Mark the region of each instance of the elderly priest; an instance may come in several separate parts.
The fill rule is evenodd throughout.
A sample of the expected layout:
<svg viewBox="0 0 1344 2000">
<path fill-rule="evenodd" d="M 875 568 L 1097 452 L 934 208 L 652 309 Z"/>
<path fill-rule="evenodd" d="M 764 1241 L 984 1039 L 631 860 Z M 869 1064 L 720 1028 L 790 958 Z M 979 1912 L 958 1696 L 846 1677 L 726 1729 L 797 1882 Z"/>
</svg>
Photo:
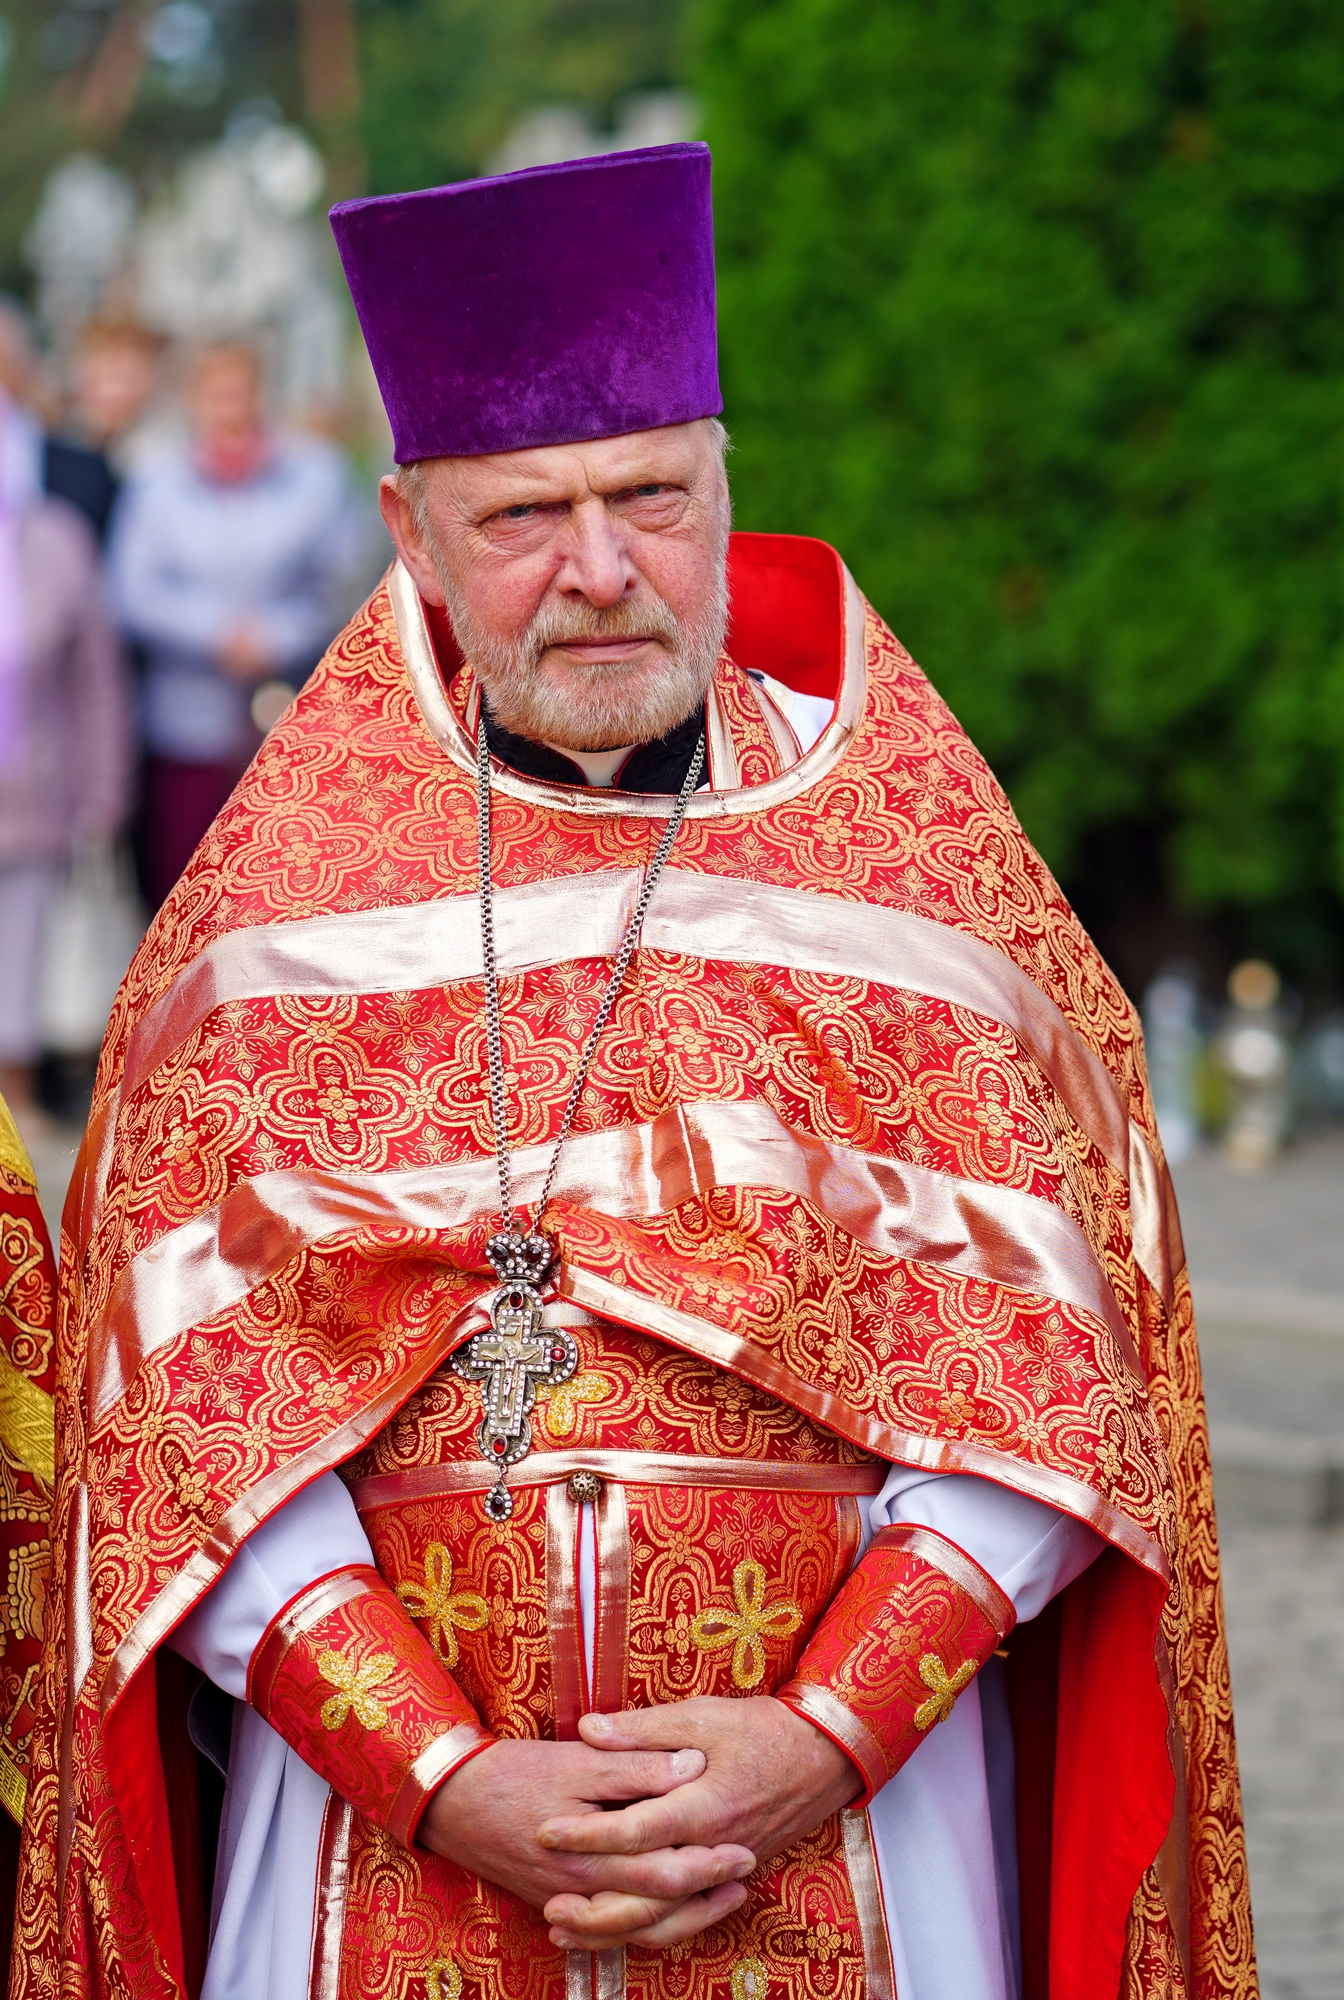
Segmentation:
<svg viewBox="0 0 1344 2000">
<path fill-rule="evenodd" d="M 21 1884 L 14 1998 L 178 2000 L 1062 2000 L 1251 1995 L 1254 1976 L 1203 1417 L 1187 1284 L 1132 1011 L 959 727 L 824 544 L 731 532 L 716 371 L 709 154 L 692 144 L 339 206 L 332 223 L 396 439 L 382 500 L 398 559 L 268 741 L 154 924 L 117 1004 L 66 1230 L 55 1562 Z"/>
</svg>

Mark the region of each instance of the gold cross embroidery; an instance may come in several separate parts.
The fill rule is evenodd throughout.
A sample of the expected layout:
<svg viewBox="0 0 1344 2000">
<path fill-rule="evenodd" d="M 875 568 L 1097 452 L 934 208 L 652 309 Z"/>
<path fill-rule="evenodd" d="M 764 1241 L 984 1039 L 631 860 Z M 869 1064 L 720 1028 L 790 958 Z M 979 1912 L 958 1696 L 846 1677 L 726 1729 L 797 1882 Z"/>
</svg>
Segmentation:
<svg viewBox="0 0 1344 2000">
<path fill-rule="evenodd" d="M 387 1709 L 371 1692 L 386 1682 L 395 1671 L 396 1661 L 391 1653 L 374 1654 L 362 1667 L 357 1668 L 340 1654 L 329 1651 L 318 1657 L 317 1666 L 322 1677 L 338 1691 L 323 1704 L 320 1714 L 324 1728 L 333 1731 L 340 1729 L 352 1710 L 364 1729 L 383 1729 L 388 1721 Z"/>
<path fill-rule="evenodd" d="M 396 1595 L 414 1619 L 427 1621 L 429 1642 L 447 1667 L 454 1668 L 459 1664 L 459 1648 L 455 1627 L 472 1633 L 484 1629 L 490 1616 L 484 1597 L 469 1591 L 452 1592 L 452 1556 L 443 1544 L 435 1542 L 426 1548 L 423 1582 L 407 1581 L 396 1586 Z"/>
<path fill-rule="evenodd" d="M 922 1656 L 918 1664 L 920 1679 L 932 1693 L 915 1712 L 914 1721 L 917 1730 L 924 1731 L 947 1718 L 960 1694 L 977 1672 L 977 1661 L 965 1660 L 950 1677 L 939 1656 L 931 1652 Z"/>
<path fill-rule="evenodd" d="M 735 1685 L 743 1689 L 757 1686 L 764 1676 L 766 1662 L 763 1641 L 780 1642 L 796 1632 L 803 1619 L 800 1607 L 790 1599 L 766 1606 L 767 1583 L 763 1567 L 752 1558 L 738 1564 L 732 1577 L 736 1613 L 715 1607 L 697 1613 L 690 1626 L 691 1641 L 702 1652 L 711 1652 L 733 1644 L 731 1671 Z"/>
<path fill-rule="evenodd" d="M 609 1385 L 606 1377 L 596 1373 L 584 1373 L 549 1389 L 544 1388 L 538 1393 L 544 1404 L 543 1426 L 552 1437 L 563 1438 L 572 1435 L 578 1426 L 581 1405 L 599 1403 L 605 1398 Z"/>
<path fill-rule="evenodd" d="M 463 1984 L 462 1974 L 451 1957 L 433 1961 L 426 1969 L 425 1976 L 430 2000 L 460 2000 Z"/>
</svg>

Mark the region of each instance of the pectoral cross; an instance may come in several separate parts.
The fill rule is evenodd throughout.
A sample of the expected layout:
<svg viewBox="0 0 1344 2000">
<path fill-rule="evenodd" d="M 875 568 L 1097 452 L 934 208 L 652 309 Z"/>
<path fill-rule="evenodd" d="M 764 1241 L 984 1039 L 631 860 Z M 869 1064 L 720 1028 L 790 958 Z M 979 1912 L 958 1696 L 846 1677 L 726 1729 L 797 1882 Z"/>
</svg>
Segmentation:
<svg viewBox="0 0 1344 2000">
<path fill-rule="evenodd" d="M 483 1412 L 477 1443 L 483 1457 L 498 1468 L 499 1477 L 483 1503 L 488 1516 L 501 1523 L 511 1516 L 514 1502 L 504 1482 L 507 1468 L 525 1456 L 533 1443 L 530 1418 L 539 1386 L 559 1386 L 577 1371 L 579 1355 L 574 1339 L 566 1330 L 544 1328 L 543 1303 L 536 1288 L 553 1260 L 553 1248 L 544 1236 L 499 1235 L 491 1239 L 487 1253 L 503 1283 L 490 1299 L 491 1328 L 476 1335 L 451 1364 L 464 1379 L 481 1382 Z"/>
</svg>

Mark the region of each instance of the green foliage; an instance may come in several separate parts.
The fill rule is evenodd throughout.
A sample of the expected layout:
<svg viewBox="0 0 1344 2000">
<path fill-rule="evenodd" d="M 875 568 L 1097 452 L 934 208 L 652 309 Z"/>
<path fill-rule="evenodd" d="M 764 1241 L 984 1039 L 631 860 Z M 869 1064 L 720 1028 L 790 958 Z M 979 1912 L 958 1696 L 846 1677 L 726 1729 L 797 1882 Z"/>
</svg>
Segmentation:
<svg viewBox="0 0 1344 2000">
<path fill-rule="evenodd" d="M 1001 772 L 1032 835 L 1066 878 L 1096 834 L 1128 824 L 1158 836 L 1172 896 L 1189 907 L 1247 912 L 1249 928 L 1289 955 L 1338 925 L 1344 881 L 1344 651 L 1341 647 L 1341 395 L 1344 388 L 1344 11 L 1332 0 L 759 0 L 696 0 L 693 73 L 715 154 L 724 382 L 739 522 L 832 539 Z"/>
<path fill-rule="evenodd" d="M 667 84 L 671 79 L 682 0 L 383 0 L 360 10 L 360 43 L 365 102 L 361 131 L 367 149 L 372 193 L 422 187 L 475 175 L 520 113 L 550 100 L 575 103 L 604 120 L 621 94 Z"/>
</svg>

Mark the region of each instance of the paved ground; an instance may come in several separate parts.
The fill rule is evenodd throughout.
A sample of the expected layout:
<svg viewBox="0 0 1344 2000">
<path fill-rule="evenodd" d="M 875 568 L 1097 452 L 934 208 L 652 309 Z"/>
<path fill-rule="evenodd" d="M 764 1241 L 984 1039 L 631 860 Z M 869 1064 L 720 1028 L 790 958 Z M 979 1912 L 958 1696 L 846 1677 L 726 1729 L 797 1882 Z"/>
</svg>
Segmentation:
<svg viewBox="0 0 1344 2000">
<path fill-rule="evenodd" d="M 1344 1529 L 1268 1528 L 1238 1522 L 1222 1532 L 1233 1686 L 1247 1819 L 1253 1907 L 1264 2000 L 1340 2000 L 1344 1992 Z"/>
<path fill-rule="evenodd" d="M 1236 1176 L 1212 1150 L 1185 1164 L 1176 1175 L 1201 1335 L 1213 1437 L 1231 1657 L 1262 1984 L 1266 2000 L 1344 2000 L 1344 1525 L 1266 1524 L 1265 1514 L 1317 1516 L 1340 1509 L 1340 1482 L 1331 1469 L 1344 1463 L 1344 1136 L 1337 1131 L 1306 1140 L 1263 1176 Z"/>
<path fill-rule="evenodd" d="M 1232 1173 L 1214 1149 L 1207 1149 L 1175 1171 L 1186 1246 L 1197 1299 L 1200 1283 L 1344 1299 L 1344 1133 L 1337 1127 L 1296 1144 L 1268 1173 L 1253 1175 Z"/>
<path fill-rule="evenodd" d="M 1344 2000 L 1344 1527 L 1303 1524 L 1344 1508 L 1344 1133 L 1336 1132 L 1300 1144 L 1267 1174 L 1248 1178 L 1231 1173 L 1216 1153 L 1206 1152 L 1180 1169 L 1177 1181 L 1203 1339 L 1218 1483 L 1231 1656 L 1251 1860 L 1252 1893 L 1265 2000 Z M 74 1139 L 60 1135 L 34 1151 L 53 1232 L 74 1158 Z"/>
</svg>

